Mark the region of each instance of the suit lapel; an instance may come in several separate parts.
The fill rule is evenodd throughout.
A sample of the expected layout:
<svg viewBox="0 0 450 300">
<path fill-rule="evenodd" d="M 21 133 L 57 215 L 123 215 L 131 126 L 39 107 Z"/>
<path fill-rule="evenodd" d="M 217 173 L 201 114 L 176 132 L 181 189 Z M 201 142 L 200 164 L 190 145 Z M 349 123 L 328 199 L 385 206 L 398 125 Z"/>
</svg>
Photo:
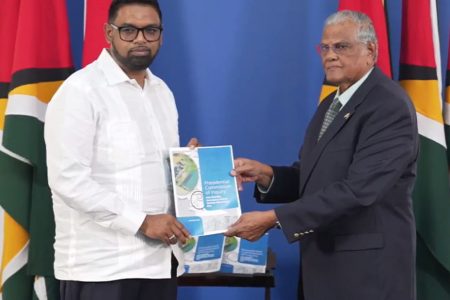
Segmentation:
<svg viewBox="0 0 450 300">
<path fill-rule="evenodd" d="M 369 92 L 375 85 L 381 76 L 381 72 L 376 66 L 372 72 L 366 80 L 356 91 L 345 106 L 343 108 L 337 115 L 334 120 L 327 129 L 319 141 L 317 139 L 323 120 L 326 111 L 330 105 L 335 93 L 327 97 L 319 107 L 311 123 L 311 129 L 305 142 L 301 155 L 300 195 L 302 195 L 304 188 L 308 181 L 313 170 L 324 150 L 332 141 L 335 136 L 340 132 L 345 125 L 354 115 L 358 113 L 357 109 L 360 104 L 365 101 Z"/>
</svg>

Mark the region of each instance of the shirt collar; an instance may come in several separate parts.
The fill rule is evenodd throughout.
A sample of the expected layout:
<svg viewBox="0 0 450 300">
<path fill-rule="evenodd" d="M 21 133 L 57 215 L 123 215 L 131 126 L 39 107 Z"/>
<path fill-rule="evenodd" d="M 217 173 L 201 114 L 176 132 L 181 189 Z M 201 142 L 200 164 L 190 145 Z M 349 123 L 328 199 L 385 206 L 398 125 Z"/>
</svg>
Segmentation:
<svg viewBox="0 0 450 300">
<path fill-rule="evenodd" d="M 112 85 L 124 82 L 132 82 L 135 80 L 128 77 L 128 76 L 120 67 L 112 57 L 106 48 L 102 50 L 102 51 L 98 59 L 99 68 L 104 72 L 108 85 Z M 148 67 L 146 70 L 146 79 L 147 83 L 154 84 L 158 82 Z"/>
<path fill-rule="evenodd" d="M 370 75 L 371 71 L 375 68 L 371 68 L 365 75 L 352 85 L 345 91 L 341 94 L 340 95 L 339 88 L 338 89 L 335 98 L 339 96 L 339 101 L 342 105 L 341 110 L 343 106 L 344 107 L 356 91 L 363 83 L 367 78 Z"/>
</svg>

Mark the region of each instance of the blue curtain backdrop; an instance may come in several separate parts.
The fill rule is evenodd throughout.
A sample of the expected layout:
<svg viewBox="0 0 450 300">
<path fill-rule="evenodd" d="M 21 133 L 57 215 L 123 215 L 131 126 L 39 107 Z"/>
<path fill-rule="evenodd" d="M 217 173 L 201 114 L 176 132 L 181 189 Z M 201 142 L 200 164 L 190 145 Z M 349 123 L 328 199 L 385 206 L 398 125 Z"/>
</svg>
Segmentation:
<svg viewBox="0 0 450 300">
<path fill-rule="evenodd" d="M 277 165 L 290 164 L 295 160 L 303 140 L 305 129 L 317 105 L 323 76 L 319 57 L 314 46 L 320 42 L 323 21 L 328 15 L 337 10 L 338 0 L 305 1 L 291 0 L 270 1 L 266 0 L 240 0 L 218 1 L 194 0 L 160 0 L 164 17 L 164 43 L 157 59 L 152 67 L 152 71 L 164 79 L 174 92 L 179 110 L 181 141 L 184 145 L 190 137 L 197 136 L 204 145 L 232 144 L 236 156 L 248 157 Z M 272 300 L 295 299 L 298 276 L 298 244 L 289 245 L 280 231 L 272 230 L 270 234 L 270 246 L 277 255 L 276 288 L 272 290 Z M 263 299 L 264 289 L 244 288 L 188 288 L 182 287 L 178 299 Z M 386 0 L 388 11 L 391 49 L 394 77 L 398 77 L 398 68 L 401 27 L 401 0 Z M 83 0 L 66 0 L 68 4 L 73 52 L 76 67 L 80 68 L 83 25 Z M 443 71 L 446 67 L 450 17 L 450 0 L 437 0 L 438 8 Z M 251 195 L 253 187 L 248 184 L 241 197 L 243 211 L 271 209 L 270 205 L 256 204 Z"/>
</svg>

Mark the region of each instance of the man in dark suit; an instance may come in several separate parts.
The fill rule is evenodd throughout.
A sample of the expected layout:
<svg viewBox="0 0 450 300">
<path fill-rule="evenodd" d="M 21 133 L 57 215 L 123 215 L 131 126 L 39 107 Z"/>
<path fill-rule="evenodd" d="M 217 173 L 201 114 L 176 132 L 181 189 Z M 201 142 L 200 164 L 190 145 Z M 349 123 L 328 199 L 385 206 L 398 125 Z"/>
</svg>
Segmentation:
<svg viewBox="0 0 450 300">
<path fill-rule="evenodd" d="M 299 287 L 299 299 L 314 300 L 388 300 L 415 300 L 415 229 L 411 195 L 416 173 L 416 163 L 418 152 L 418 137 L 415 111 L 409 99 L 400 86 L 384 75 L 375 65 L 377 57 L 377 40 L 372 23 L 366 15 L 351 11 L 340 11 L 330 16 L 326 21 L 319 50 L 327 80 L 337 85 L 339 89 L 322 102 L 308 127 L 299 160 L 290 167 L 275 167 L 244 158 L 236 159 L 232 174 L 237 177 L 239 182 L 256 182 L 255 197 L 262 203 L 286 203 L 272 210 L 246 213 L 230 228 L 226 235 L 234 235 L 250 240 L 256 240 L 265 232 L 276 225 L 280 226 L 289 243 L 301 242 L 302 281 Z"/>
</svg>

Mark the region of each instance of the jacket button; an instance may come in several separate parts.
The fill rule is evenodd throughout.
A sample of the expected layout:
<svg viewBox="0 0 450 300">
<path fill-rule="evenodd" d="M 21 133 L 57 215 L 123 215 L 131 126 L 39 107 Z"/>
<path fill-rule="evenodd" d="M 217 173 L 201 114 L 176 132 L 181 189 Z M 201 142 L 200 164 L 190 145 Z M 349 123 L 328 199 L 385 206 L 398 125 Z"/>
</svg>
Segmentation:
<svg viewBox="0 0 450 300">
<path fill-rule="evenodd" d="M 294 233 L 294 237 L 297 238 L 301 235 L 298 233 Z"/>
</svg>

